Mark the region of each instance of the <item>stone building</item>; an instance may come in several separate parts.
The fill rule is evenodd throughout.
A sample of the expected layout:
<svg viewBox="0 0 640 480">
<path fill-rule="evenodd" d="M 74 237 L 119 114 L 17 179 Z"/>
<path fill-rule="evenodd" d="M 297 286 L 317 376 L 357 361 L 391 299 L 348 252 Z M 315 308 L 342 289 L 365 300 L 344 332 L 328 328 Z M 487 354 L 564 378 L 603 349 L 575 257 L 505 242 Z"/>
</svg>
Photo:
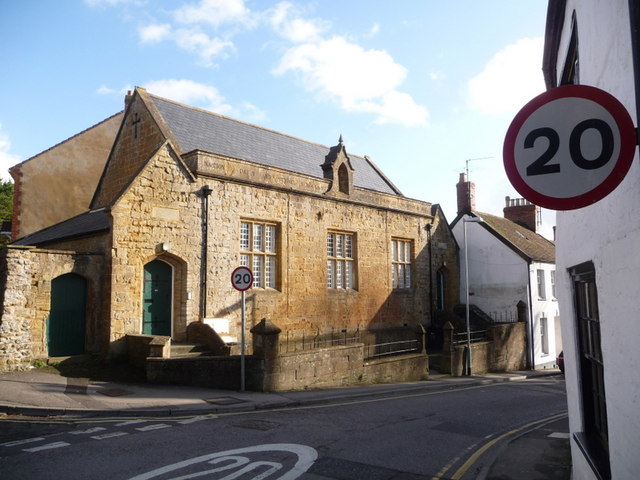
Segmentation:
<svg viewBox="0 0 640 480">
<path fill-rule="evenodd" d="M 231 286 L 230 275 L 237 265 L 250 266 L 256 281 L 247 293 L 246 324 L 247 331 L 266 317 L 286 334 L 317 335 L 332 331 L 368 333 L 381 340 L 389 332 L 429 325 L 434 308 L 452 308 L 458 298 L 457 244 L 438 205 L 406 198 L 369 158 L 349 154 L 342 140 L 329 148 L 158 97 L 138 88 L 125 99 L 126 110 L 104 122 L 118 122 L 107 156 L 84 156 L 81 134 L 12 169 L 20 188 L 15 211 L 18 218 L 38 218 L 31 209 L 39 207 L 29 198 L 41 177 L 29 173 L 47 171 L 57 179 L 67 174 L 44 162 L 60 151 L 61 163 L 81 159 L 104 168 L 99 177 L 84 179 L 93 188 L 92 197 L 78 195 L 74 209 L 65 210 L 67 216 L 20 237 L 2 253 L 2 319 L 0 323 L 0 369 L 19 368 L 35 359 L 83 353 L 112 357 L 125 353 L 125 335 L 143 334 L 168 336 L 175 342 L 186 341 L 188 324 L 206 321 L 225 339 L 240 339 L 240 294 Z M 45 191 L 54 206 L 67 192 L 51 188 Z"/>
</svg>

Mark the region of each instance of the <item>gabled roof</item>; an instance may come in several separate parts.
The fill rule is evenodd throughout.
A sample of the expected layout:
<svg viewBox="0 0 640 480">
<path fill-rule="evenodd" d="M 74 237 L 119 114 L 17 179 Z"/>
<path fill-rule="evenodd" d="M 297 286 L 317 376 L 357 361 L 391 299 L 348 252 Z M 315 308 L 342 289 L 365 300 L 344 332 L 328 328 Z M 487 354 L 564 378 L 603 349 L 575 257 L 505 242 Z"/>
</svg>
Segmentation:
<svg viewBox="0 0 640 480">
<path fill-rule="evenodd" d="M 505 218 L 481 212 L 472 212 L 470 216 L 481 217 L 483 221 L 479 223 L 499 240 L 520 256 L 530 261 L 548 263 L 555 263 L 555 244 L 541 235 L 519 224 Z M 463 213 L 458 215 L 452 223 L 452 228 L 465 214 Z"/>
<path fill-rule="evenodd" d="M 187 153 L 196 150 L 217 154 L 320 178 L 325 178 L 321 167 L 329 151 L 329 147 L 309 142 L 274 131 L 239 121 L 217 114 L 148 94 L 177 142 L 182 152 Z M 369 158 L 348 154 L 354 170 L 354 186 L 395 195 L 403 195 L 400 191 L 378 168 Z"/>
<path fill-rule="evenodd" d="M 109 231 L 110 227 L 109 217 L 105 210 L 100 210 L 88 211 L 77 216 L 26 236 L 10 244 L 12 245 L 27 246 L 39 246 L 70 239 Z"/>
</svg>

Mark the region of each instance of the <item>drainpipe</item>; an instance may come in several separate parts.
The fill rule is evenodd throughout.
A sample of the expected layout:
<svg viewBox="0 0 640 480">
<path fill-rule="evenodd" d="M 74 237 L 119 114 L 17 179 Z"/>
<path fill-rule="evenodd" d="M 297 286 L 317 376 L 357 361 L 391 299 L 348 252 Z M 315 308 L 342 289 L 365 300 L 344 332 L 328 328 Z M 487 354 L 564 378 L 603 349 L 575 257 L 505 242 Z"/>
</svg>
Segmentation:
<svg viewBox="0 0 640 480">
<path fill-rule="evenodd" d="M 209 197 L 213 191 L 208 184 L 201 188 L 202 206 L 202 249 L 201 254 L 202 258 L 200 270 L 201 283 L 200 286 L 200 321 L 203 322 L 206 317 L 207 309 L 207 282 L 208 260 L 208 223 Z"/>
<path fill-rule="evenodd" d="M 531 263 L 527 263 L 527 292 L 529 300 L 529 325 L 530 347 L 529 357 L 530 367 L 531 370 L 535 370 L 535 344 L 534 329 L 533 306 L 532 292 L 531 279 L 533 274 L 531 271 Z"/>
<path fill-rule="evenodd" d="M 432 255 L 432 223 L 426 225 L 427 234 L 428 240 L 428 247 L 429 269 L 429 314 L 430 316 L 429 321 L 431 325 L 433 322 L 433 310 L 434 312 L 433 303 L 433 288 Z"/>
</svg>

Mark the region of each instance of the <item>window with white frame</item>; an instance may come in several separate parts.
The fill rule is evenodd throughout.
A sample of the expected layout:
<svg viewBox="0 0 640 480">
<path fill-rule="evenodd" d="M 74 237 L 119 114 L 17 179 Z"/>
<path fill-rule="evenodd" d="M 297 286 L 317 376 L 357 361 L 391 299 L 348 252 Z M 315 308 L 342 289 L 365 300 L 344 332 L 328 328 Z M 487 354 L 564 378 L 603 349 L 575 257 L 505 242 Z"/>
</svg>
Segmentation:
<svg viewBox="0 0 640 480">
<path fill-rule="evenodd" d="M 544 270 L 538 268 L 537 272 L 537 276 L 538 298 L 541 299 L 546 299 L 545 284 L 545 279 Z"/>
<path fill-rule="evenodd" d="M 327 287 L 330 289 L 355 289 L 355 235 L 351 233 L 341 232 L 327 232 Z"/>
<path fill-rule="evenodd" d="M 409 289 L 412 284 L 411 268 L 412 250 L 412 243 L 410 240 L 396 239 L 392 239 L 392 264 L 392 289 Z"/>
<path fill-rule="evenodd" d="M 242 220 L 240 227 L 240 265 L 248 267 L 252 270 L 254 278 L 253 288 L 270 288 L 275 289 L 277 284 L 277 225 L 270 223 L 246 220 Z"/>
<path fill-rule="evenodd" d="M 556 299 L 556 287 L 555 270 L 551 270 L 550 274 L 551 292 L 552 298 Z"/>
<path fill-rule="evenodd" d="M 541 317 L 539 326 L 540 332 L 541 350 L 543 355 L 549 355 L 549 344 L 548 319 L 545 317 Z"/>
</svg>

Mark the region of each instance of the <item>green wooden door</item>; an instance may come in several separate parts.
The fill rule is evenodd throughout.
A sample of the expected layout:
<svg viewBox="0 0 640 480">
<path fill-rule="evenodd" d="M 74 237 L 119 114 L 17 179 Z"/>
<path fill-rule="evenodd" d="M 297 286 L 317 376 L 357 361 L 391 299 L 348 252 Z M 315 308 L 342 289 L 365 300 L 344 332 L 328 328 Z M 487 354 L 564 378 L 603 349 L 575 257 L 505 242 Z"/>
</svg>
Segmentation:
<svg viewBox="0 0 640 480">
<path fill-rule="evenodd" d="M 51 283 L 51 303 L 50 314 L 47 320 L 47 332 L 48 356 L 64 356 L 82 354 L 85 349 L 85 325 L 86 303 L 86 281 L 81 277 L 75 274 L 66 274 L 54 279 Z"/>
<path fill-rule="evenodd" d="M 168 264 L 159 260 L 155 260 L 144 266 L 143 323 L 143 334 L 171 336 L 171 310 L 172 278 L 172 267 Z"/>
</svg>

